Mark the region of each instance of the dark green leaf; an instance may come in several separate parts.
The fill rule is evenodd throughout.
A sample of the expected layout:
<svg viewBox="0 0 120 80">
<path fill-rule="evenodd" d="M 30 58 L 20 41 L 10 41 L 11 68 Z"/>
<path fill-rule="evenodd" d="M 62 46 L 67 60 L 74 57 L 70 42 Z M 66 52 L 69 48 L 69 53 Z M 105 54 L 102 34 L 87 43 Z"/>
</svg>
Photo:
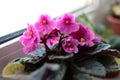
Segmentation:
<svg viewBox="0 0 120 80">
<path fill-rule="evenodd" d="M 35 56 L 33 57 L 28 58 L 24 57 L 26 58 L 21 58 L 21 64 L 22 62 L 25 66 L 25 72 L 29 72 L 33 71 L 37 69 L 42 65 L 43 65 L 43 64 L 46 60 L 46 58 L 44 57 L 39 57 Z"/>
<path fill-rule="evenodd" d="M 101 52 L 103 50 L 105 50 L 111 47 L 110 46 L 110 45 L 106 43 L 100 42 L 96 44 L 96 48 L 93 50 L 94 51 L 88 54 L 93 54 L 91 55 Z"/>
<path fill-rule="evenodd" d="M 81 46 L 83 47 L 79 46 L 78 49 L 79 47 L 79 51 L 78 55 L 82 55 L 86 54 L 93 55 L 98 53 L 111 47 L 110 46 L 110 45 L 106 43 L 102 42 L 98 42 L 100 43 L 96 43 L 95 46 L 91 47 L 85 47 Z"/>
<path fill-rule="evenodd" d="M 77 72 L 79 73 L 74 73 L 72 79 L 73 80 L 92 80 L 91 76 L 88 74 L 83 73 L 81 72 Z"/>
<path fill-rule="evenodd" d="M 58 65 L 60 64 L 55 64 L 45 63 L 41 68 L 33 72 L 30 76 L 30 80 L 62 80 L 65 74 L 66 70 L 66 66 L 64 64 Z"/>
<path fill-rule="evenodd" d="M 64 59 L 68 59 L 72 57 L 73 57 L 73 53 L 69 54 L 63 55 L 57 55 L 59 56 L 55 55 L 52 55 L 48 56 L 49 60 L 60 59 L 58 60 L 62 59 L 60 60 Z"/>
<path fill-rule="evenodd" d="M 66 72 L 66 65 L 65 64 L 61 64 L 59 70 L 56 71 L 51 78 L 51 79 L 48 80 L 62 80 Z"/>
<path fill-rule="evenodd" d="M 44 46 L 41 46 L 41 47 L 30 53 L 28 54 L 32 57 L 36 56 L 40 57 L 44 56 L 46 52 L 45 53 L 45 49 Z"/>
<path fill-rule="evenodd" d="M 114 48 L 118 46 L 120 47 L 120 37 L 118 36 L 112 36 L 107 40 L 109 40 L 109 44 L 111 44 L 112 48 Z"/>
<path fill-rule="evenodd" d="M 41 57 L 35 56 L 34 57 L 30 57 L 18 58 L 15 59 L 11 62 L 20 62 L 24 65 L 25 65 L 24 73 L 25 72 L 29 72 L 33 71 L 37 69 L 42 65 L 43 65 L 43 64 L 47 59 L 45 57 Z"/>
<path fill-rule="evenodd" d="M 82 72 L 75 68 L 71 63 L 72 62 L 70 62 L 66 63 L 67 66 L 67 70 L 63 80 L 92 80 L 90 75 Z"/>
<path fill-rule="evenodd" d="M 95 33 L 99 35 L 103 35 L 104 34 L 106 30 L 105 31 L 105 26 L 101 25 L 102 24 L 97 24 L 93 22 L 94 26 L 94 29 Z"/>
<path fill-rule="evenodd" d="M 100 63 L 98 61 L 92 60 L 85 60 L 87 61 L 77 62 L 72 65 L 78 70 L 82 72 L 87 73 L 92 75 L 104 77 L 106 74 L 106 70 L 104 66 Z"/>
<path fill-rule="evenodd" d="M 44 46 L 41 46 L 41 47 L 32 52 L 29 53 L 29 56 L 33 57 L 36 56 L 41 57 L 46 56 L 46 51 Z M 57 52 L 57 48 L 58 44 L 56 44 L 54 45 L 49 47 L 52 53 L 56 53 Z"/>
<path fill-rule="evenodd" d="M 98 55 L 97 60 L 103 64 L 108 72 L 112 71 L 116 71 L 120 70 L 120 68 L 114 58 L 114 57 L 106 55 L 100 55 L 102 56 L 99 56 Z"/>
<path fill-rule="evenodd" d="M 109 49 L 102 51 L 101 54 L 106 55 L 108 55 L 120 58 L 120 52 L 116 49 Z"/>
</svg>

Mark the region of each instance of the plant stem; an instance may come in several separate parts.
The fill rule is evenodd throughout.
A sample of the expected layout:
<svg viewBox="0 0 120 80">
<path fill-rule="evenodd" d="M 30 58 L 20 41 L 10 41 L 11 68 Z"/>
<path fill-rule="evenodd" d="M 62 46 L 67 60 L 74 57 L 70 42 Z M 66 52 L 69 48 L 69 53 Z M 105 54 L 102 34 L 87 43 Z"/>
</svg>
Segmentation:
<svg viewBox="0 0 120 80">
<path fill-rule="evenodd" d="M 46 43 L 46 39 L 45 36 L 42 40 L 43 44 L 44 44 L 45 48 L 47 54 L 52 54 L 51 50 L 50 49 L 47 45 Z"/>
<path fill-rule="evenodd" d="M 61 43 L 63 34 L 60 33 L 60 37 L 57 49 L 58 49 L 58 54 L 61 54 L 61 50 L 62 42 Z"/>
</svg>

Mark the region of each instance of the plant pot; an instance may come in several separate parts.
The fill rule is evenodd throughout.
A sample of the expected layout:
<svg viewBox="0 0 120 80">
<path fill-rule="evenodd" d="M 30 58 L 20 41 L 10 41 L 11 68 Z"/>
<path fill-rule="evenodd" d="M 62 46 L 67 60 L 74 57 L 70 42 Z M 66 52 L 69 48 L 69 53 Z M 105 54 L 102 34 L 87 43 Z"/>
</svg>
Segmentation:
<svg viewBox="0 0 120 80">
<path fill-rule="evenodd" d="M 118 19 L 110 15 L 106 17 L 108 18 L 107 19 L 109 23 L 109 25 L 114 32 L 115 34 L 120 36 L 120 19 Z"/>
</svg>

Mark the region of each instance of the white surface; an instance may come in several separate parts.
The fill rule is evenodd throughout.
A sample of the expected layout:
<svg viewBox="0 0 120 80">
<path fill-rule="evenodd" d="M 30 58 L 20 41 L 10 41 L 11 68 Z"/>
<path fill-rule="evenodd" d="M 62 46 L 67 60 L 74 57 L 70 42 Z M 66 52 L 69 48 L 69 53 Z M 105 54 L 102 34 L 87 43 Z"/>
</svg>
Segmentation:
<svg viewBox="0 0 120 80">
<path fill-rule="evenodd" d="M 0 37 L 10 33 L 27 27 L 26 24 L 29 23 L 34 24 L 35 21 L 37 21 L 41 13 L 42 14 L 48 14 L 53 17 L 55 17 L 63 14 L 64 13 L 70 12 L 86 5 L 86 1 L 88 0 L 0 0 Z"/>
</svg>

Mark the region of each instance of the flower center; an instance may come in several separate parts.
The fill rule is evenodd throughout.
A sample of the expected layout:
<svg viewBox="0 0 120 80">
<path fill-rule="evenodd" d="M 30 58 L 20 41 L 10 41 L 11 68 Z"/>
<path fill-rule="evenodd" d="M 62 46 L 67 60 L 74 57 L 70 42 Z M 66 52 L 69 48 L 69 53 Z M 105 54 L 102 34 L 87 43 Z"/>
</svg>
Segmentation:
<svg viewBox="0 0 120 80">
<path fill-rule="evenodd" d="M 70 24 L 70 20 L 66 20 L 65 22 L 66 24 Z"/>
<path fill-rule="evenodd" d="M 31 35 L 34 33 L 31 31 L 29 31 L 28 34 Z"/>
<path fill-rule="evenodd" d="M 72 44 L 69 42 L 67 42 L 66 46 L 67 45 L 69 48 Z"/>
<path fill-rule="evenodd" d="M 84 38 L 80 38 L 80 42 L 84 42 L 86 40 Z"/>
<path fill-rule="evenodd" d="M 44 18 L 42 21 L 43 24 L 46 24 L 47 22 Z"/>
</svg>

